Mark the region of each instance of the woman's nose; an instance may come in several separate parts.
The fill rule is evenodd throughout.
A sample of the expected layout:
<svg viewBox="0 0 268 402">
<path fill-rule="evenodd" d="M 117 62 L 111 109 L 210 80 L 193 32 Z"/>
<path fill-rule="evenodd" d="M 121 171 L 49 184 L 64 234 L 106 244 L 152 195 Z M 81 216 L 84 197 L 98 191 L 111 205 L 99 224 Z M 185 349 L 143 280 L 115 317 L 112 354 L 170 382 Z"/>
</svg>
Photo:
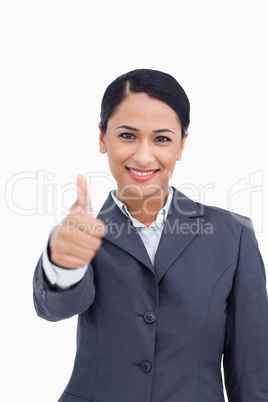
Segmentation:
<svg viewBox="0 0 268 402">
<path fill-rule="evenodd" d="M 134 154 L 133 159 L 136 163 L 140 166 L 146 167 L 147 166 L 154 161 L 154 156 L 152 152 L 151 147 L 146 143 L 142 143 L 137 146 L 137 147 Z"/>
</svg>

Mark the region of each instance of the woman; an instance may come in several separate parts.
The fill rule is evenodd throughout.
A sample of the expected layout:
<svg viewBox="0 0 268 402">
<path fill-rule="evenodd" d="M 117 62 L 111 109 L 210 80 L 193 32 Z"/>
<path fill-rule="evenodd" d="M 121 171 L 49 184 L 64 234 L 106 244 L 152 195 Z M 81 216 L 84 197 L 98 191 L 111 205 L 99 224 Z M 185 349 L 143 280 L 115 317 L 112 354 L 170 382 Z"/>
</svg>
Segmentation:
<svg viewBox="0 0 268 402">
<path fill-rule="evenodd" d="M 250 220 L 215 207 L 208 207 L 193 201 L 168 185 L 177 161 L 181 159 L 186 139 L 189 122 L 189 101 L 183 89 L 173 77 L 160 71 L 141 69 L 119 76 L 107 89 L 102 100 L 100 130 L 100 152 L 107 155 L 111 171 L 117 183 L 117 190 L 110 193 L 97 218 L 94 218 L 85 180 L 80 174 L 77 180 L 77 200 L 66 219 L 53 230 L 48 246 L 38 263 L 34 277 L 34 300 L 37 314 L 48 320 L 55 321 L 78 314 L 77 352 L 72 376 L 59 402 L 224 402 L 221 370 L 221 360 L 223 355 L 226 388 L 230 402 L 268 402 L 268 307 L 264 268 Z"/>
</svg>

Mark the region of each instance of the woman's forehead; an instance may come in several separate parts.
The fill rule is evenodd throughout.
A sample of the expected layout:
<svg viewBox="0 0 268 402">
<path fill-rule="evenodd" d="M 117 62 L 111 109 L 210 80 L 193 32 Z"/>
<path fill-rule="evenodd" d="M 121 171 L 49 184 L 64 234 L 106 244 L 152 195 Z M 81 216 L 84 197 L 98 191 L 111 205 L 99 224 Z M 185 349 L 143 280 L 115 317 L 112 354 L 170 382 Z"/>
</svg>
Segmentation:
<svg viewBox="0 0 268 402">
<path fill-rule="evenodd" d="M 108 125 L 113 126 L 117 124 L 131 125 L 135 122 L 147 122 L 151 124 L 162 124 L 166 123 L 171 124 L 180 125 L 179 119 L 177 115 L 173 109 L 165 103 L 155 98 L 150 97 L 144 93 L 131 93 L 120 103 L 108 121 Z"/>
</svg>

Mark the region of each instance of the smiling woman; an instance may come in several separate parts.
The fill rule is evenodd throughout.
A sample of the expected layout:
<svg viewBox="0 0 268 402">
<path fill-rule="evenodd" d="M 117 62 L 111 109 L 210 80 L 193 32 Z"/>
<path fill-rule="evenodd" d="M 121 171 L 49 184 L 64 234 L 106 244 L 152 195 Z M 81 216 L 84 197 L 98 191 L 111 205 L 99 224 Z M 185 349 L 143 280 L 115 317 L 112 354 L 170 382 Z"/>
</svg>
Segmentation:
<svg viewBox="0 0 268 402">
<path fill-rule="evenodd" d="M 105 134 L 100 123 L 100 153 L 107 153 L 110 169 L 117 183 L 117 197 L 126 204 L 131 215 L 135 214 L 136 219 L 149 226 L 155 221 L 158 213 L 164 205 L 169 192 L 169 182 L 175 167 L 176 162 L 181 159 L 184 146 L 187 135 L 186 131 L 182 140 L 182 129 L 179 116 L 168 105 L 157 99 L 150 97 L 145 93 L 132 93 L 125 98 L 116 109 L 109 119 Z M 147 209 L 150 213 L 150 221 L 142 206 L 146 200 Z"/>
<path fill-rule="evenodd" d="M 181 159 L 188 134 L 190 102 L 180 84 L 168 74 L 154 70 L 140 69 L 121 75 L 107 89 L 103 97 L 99 127 L 99 149 L 102 154 L 107 154 L 110 169 L 117 183 L 117 190 L 110 193 L 97 218 L 94 218 L 85 178 L 80 174 L 77 179 L 77 200 L 64 221 L 54 228 L 34 274 L 34 303 L 38 315 L 50 321 L 57 321 L 78 314 L 77 350 L 74 368 L 69 382 L 59 402 L 178 402 L 224 402 L 223 382 L 221 363 L 223 358 L 225 384 L 229 402 L 268 402 L 268 306 L 264 267 L 250 219 L 216 207 L 209 207 L 193 201 L 168 184 L 176 164 Z"/>
</svg>

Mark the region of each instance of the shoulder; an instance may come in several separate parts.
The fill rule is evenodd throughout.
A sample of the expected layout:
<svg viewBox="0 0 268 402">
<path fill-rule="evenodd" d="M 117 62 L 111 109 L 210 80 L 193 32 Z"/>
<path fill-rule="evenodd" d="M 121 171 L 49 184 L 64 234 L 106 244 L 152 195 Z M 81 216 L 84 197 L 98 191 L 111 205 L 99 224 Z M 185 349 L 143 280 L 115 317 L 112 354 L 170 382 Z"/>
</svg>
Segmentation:
<svg viewBox="0 0 268 402">
<path fill-rule="evenodd" d="M 246 221 L 250 221 L 250 218 L 248 217 L 220 207 L 216 206 L 207 205 L 196 202 L 196 203 L 200 209 L 203 213 L 204 218 L 206 219 L 218 221 L 222 223 L 225 222 L 231 225 L 238 226 L 242 226 L 245 222 Z"/>
<path fill-rule="evenodd" d="M 173 205 L 176 209 L 179 204 L 181 209 L 184 213 L 187 211 L 189 218 L 193 218 L 198 217 L 204 224 L 208 224 L 213 225 L 214 230 L 217 232 L 232 232 L 238 234 L 242 231 L 244 227 L 248 228 L 252 230 L 253 228 L 251 219 L 248 217 L 243 215 L 217 206 L 207 205 L 193 200 L 182 193 L 175 189 L 174 194 L 173 201 Z"/>
<path fill-rule="evenodd" d="M 230 235 L 233 234 L 239 236 L 244 232 L 249 233 L 255 237 L 252 220 L 248 217 L 232 211 L 215 206 L 210 206 L 199 203 L 199 207 L 203 210 L 204 215 L 203 216 L 205 222 L 212 222 L 214 229 L 218 232 L 224 232 Z"/>
</svg>

